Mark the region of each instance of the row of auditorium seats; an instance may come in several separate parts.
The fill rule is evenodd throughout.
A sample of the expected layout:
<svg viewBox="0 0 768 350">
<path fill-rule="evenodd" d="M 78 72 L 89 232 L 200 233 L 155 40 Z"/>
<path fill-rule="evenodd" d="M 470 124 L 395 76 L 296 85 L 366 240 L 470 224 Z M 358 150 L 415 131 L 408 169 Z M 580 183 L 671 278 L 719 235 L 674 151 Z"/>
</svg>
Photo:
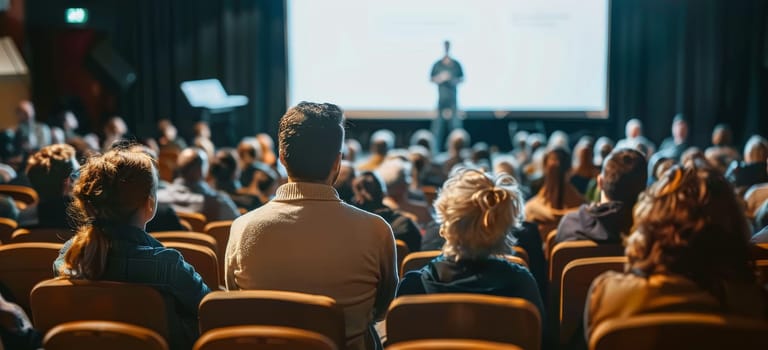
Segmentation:
<svg viewBox="0 0 768 350">
<path fill-rule="evenodd" d="M 111 282 L 91 282 L 54 279 L 42 282 L 32 291 L 33 321 L 36 327 L 46 332 L 45 345 L 47 350 L 70 349 L 74 343 L 81 349 L 97 349 L 87 345 L 103 346 L 108 338 L 131 338 L 112 343 L 112 350 L 129 349 L 123 344 L 129 344 L 132 348 L 165 349 L 164 338 L 167 334 L 163 300 L 159 293 L 151 287 Z M 434 294 L 398 297 L 390 307 L 386 321 L 387 349 L 541 349 L 541 316 L 531 303 L 522 299 L 472 294 Z M 212 292 L 201 302 L 199 310 L 201 336 L 194 349 L 344 349 L 344 315 L 333 299 L 323 296 L 281 291 L 249 291 Z M 721 349 L 731 345 L 741 349 L 765 349 L 768 345 L 768 325 L 759 321 L 727 316 L 678 313 L 647 315 L 606 322 L 596 329 L 590 343 L 590 349 Z"/>
</svg>

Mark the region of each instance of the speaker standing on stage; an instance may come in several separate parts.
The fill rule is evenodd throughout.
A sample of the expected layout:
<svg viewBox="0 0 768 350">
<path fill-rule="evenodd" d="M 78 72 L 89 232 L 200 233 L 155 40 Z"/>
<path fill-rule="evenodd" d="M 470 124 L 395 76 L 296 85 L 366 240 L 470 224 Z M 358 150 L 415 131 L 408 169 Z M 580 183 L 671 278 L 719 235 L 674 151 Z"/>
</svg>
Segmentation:
<svg viewBox="0 0 768 350">
<path fill-rule="evenodd" d="M 438 148 L 442 147 L 445 135 L 451 130 L 462 127 L 462 121 L 459 119 L 457 111 L 457 85 L 462 82 L 464 77 L 462 68 L 458 61 L 449 56 L 450 45 L 449 41 L 444 41 L 445 55 L 433 65 L 431 73 L 431 81 L 438 85 L 438 116 L 433 120 L 432 129 Z M 448 124 L 450 129 L 446 131 L 446 124 Z"/>
</svg>

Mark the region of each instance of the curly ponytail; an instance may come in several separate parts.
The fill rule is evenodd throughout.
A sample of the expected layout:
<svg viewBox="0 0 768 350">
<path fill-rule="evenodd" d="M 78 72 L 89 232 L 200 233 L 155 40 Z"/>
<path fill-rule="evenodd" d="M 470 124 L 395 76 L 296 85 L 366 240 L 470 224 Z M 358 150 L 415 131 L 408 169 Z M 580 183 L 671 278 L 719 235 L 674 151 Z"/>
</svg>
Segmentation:
<svg viewBox="0 0 768 350">
<path fill-rule="evenodd" d="M 111 242 L 112 227 L 127 224 L 147 202 L 149 197 L 154 197 L 157 185 L 157 174 L 154 162 L 147 154 L 126 149 L 113 149 L 103 155 L 91 158 L 83 167 L 80 178 L 73 190 L 73 202 L 69 209 L 70 214 L 79 224 L 79 228 L 64 258 L 60 273 L 71 278 L 100 279 L 106 268 Z"/>
</svg>

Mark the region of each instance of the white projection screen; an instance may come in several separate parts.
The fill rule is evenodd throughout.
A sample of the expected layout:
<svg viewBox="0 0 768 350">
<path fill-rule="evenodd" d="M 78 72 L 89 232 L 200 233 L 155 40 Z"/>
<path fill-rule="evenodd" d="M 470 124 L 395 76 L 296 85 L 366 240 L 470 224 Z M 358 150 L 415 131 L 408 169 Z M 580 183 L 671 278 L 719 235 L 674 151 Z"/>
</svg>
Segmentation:
<svg viewBox="0 0 768 350">
<path fill-rule="evenodd" d="M 599 118 L 606 118 L 608 113 L 609 0 L 361 0 L 286 0 L 286 26 L 288 83 L 287 92 L 289 106 L 302 101 L 333 102 L 344 108 L 348 117 L 434 117 L 437 101 L 437 88 L 430 80 L 431 66 L 443 56 L 443 41 L 451 41 L 451 56 L 460 62 L 464 72 L 464 81 L 458 87 L 458 108 L 468 113 L 491 113 L 497 116 L 516 115 Z"/>
</svg>

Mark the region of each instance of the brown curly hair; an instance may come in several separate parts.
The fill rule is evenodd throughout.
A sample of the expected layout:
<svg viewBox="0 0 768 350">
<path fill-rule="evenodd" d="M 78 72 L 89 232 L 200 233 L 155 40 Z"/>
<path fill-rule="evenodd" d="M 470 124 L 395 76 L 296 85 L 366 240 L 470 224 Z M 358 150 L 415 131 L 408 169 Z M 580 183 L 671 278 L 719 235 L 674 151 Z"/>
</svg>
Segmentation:
<svg viewBox="0 0 768 350">
<path fill-rule="evenodd" d="M 631 272 L 642 275 L 657 273 L 666 273 L 683 275 L 717 296 L 722 294 L 722 281 L 754 281 L 754 276 L 749 251 L 748 241 L 751 232 L 741 204 L 735 195 L 732 187 L 720 173 L 701 162 L 688 162 L 681 166 L 677 165 L 665 172 L 661 179 L 642 193 L 634 211 L 634 232 L 628 239 L 626 251 Z"/>
</svg>

